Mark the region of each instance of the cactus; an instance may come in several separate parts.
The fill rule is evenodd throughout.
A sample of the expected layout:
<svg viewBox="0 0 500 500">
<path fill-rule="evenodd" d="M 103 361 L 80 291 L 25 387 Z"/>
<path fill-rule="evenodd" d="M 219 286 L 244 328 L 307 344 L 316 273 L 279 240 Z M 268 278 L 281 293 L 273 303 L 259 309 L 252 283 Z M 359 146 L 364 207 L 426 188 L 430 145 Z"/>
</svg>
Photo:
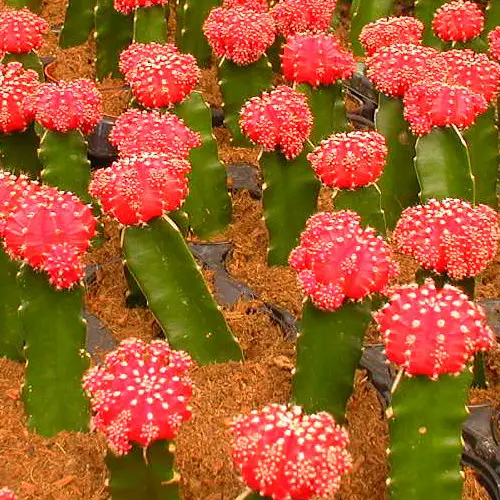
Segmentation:
<svg viewBox="0 0 500 500">
<path fill-rule="evenodd" d="M 371 320 L 371 294 L 380 291 L 397 272 L 390 247 L 380 236 L 376 236 L 372 228 L 363 229 L 360 225 L 361 219 L 355 212 L 341 211 L 332 213 L 319 213 L 310 218 L 302 235 L 300 245 L 291 254 L 289 259 L 290 265 L 297 273 L 298 285 L 310 299 L 304 306 L 297 347 L 297 367 L 292 382 L 292 396 L 295 403 L 303 405 L 307 412 L 328 411 L 340 422 L 345 419 L 345 406 L 353 388 L 355 371 L 361 357 L 364 334 Z"/>
<path fill-rule="evenodd" d="M 40 161 L 37 155 L 37 151 L 39 144 L 39 139 L 31 123 L 25 131 L 15 132 L 8 134 L 0 134 L 0 160 L 4 169 L 16 173 L 22 172 L 34 179 L 38 177 L 42 168 Z"/>
<path fill-rule="evenodd" d="M 380 94 L 378 107 L 375 116 L 376 130 L 385 137 L 388 150 L 388 154 L 383 173 L 377 183 L 381 193 L 381 202 L 386 224 L 388 230 L 392 231 L 403 209 L 414 204 L 418 201 L 419 186 L 413 162 L 415 155 L 415 139 L 403 117 L 403 107 L 400 100 Z"/>
<path fill-rule="evenodd" d="M 415 14 L 424 24 L 423 44 L 439 48 L 443 48 L 444 44 L 442 40 L 435 36 L 432 27 L 432 21 L 436 10 L 450 0 L 416 0 L 415 7 Z"/>
<path fill-rule="evenodd" d="M 150 7 L 136 8 L 134 16 L 134 29 L 133 42 L 147 43 L 152 42 L 165 43 L 167 39 L 167 31 L 168 5 L 166 8 L 162 5 L 154 5 Z"/>
<path fill-rule="evenodd" d="M 36 13 L 40 13 L 42 5 L 42 0 L 6 0 L 5 4 L 9 7 L 16 8 L 16 9 L 27 8 Z"/>
<path fill-rule="evenodd" d="M 132 42 L 134 18 L 133 14 L 125 15 L 115 10 L 113 6 L 113 0 L 97 0 L 95 12 L 95 25 L 96 29 L 95 33 L 96 51 L 96 76 L 98 80 L 103 80 L 107 75 L 115 78 L 122 77 L 118 68 L 119 54 Z"/>
<path fill-rule="evenodd" d="M 496 28 L 500 23 L 500 4 L 494 0 L 490 0 L 486 11 L 485 24 L 485 32 L 487 33 Z"/>
<path fill-rule="evenodd" d="M 25 69 L 31 69 L 35 71 L 39 77 L 40 81 L 44 81 L 45 77 L 42 63 L 38 55 L 35 51 L 29 51 L 31 52 L 20 54 L 16 54 L 8 53 L 3 56 L 1 63 L 3 64 L 7 64 L 10 62 L 20 62 Z"/>
<path fill-rule="evenodd" d="M 176 44 L 183 52 L 192 54 L 196 57 L 198 64 L 202 67 L 206 67 L 210 64 L 212 56 L 212 51 L 203 33 L 203 25 L 211 9 L 220 5 L 220 0 L 178 0 L 178 12 L 182 9 L 182 16 L 177 16 L 178 27 Z"/>
<path fill-rule="evenodd" d="M 59 43 L 60 47 L 67 48 L 80 45 L 86 42 L 95 26 L 95 19 L 94 12 L 96 5 L 96 0 L 69 0 L 68 6 L 66 10 L 64 24 L 60 34 Z"/>
<path fill-rule="evenodd" d="M 204 364 L 242 359 L 241 351 L 204 283 L 203 278 L 178 228 L 168 219 L 156 218 L 143 227 L 128 227 L 125 231 L 122 245 L 126 264 L 148 300 L 148 305 L 162 327 L 171 345 L 176 349 L 186 350 L 197 362 Z"/>
<path fill-rule="evenodd" d="M 189 224 L 197 236 L 204 238 L 208 238 L 224 230 L 231 221 L 231 201 L 227 189 L 227 177 L 225 169 L 218 157 L 217 145 L 212 132 L 211 116 L 210 109 L 199 92 L 193 92 L 188 98 L 175 106 L 174 111 L 185 123 L 189 127 L 201 134 L 201 146 L 191 151 L 189 158 L 191 167 L 189 194 L 183 208 L 189 216 Z"/>
</svg>

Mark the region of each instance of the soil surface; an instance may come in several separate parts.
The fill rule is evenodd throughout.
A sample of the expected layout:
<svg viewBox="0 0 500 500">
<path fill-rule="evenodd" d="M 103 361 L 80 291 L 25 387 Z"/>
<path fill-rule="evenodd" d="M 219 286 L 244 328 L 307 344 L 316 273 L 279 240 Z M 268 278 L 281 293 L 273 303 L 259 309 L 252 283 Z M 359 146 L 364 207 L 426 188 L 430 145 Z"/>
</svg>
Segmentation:
<svg viewBox="0 0 500 500">
<path fill-rule="evenodd" d="M 234 247 L 227 267 L 232 277 L 245 283 L 259 294 L 260 300 L 242 301 L 221 310 L 245 352 L 245 362 L 214 365 L 194 369 L 192 374 L 196 387 L 193 403 L 194 417 L 184 425 L 178 436 L 176 462 L 182 478 L 181 486 L 184 499 L 209 500 L 235 499 L 244 489 L 233 469 L 229 456 L 230 444 L 227 422 L 234 415 L 272 403 L 286 403 L 290 398 L 291 376 L 295 361 L 295 343 L 284 340 L 283 332 L 262 309 L 263 301 L 272 302 L 300 318 L 302 300 L 292 270 L 283 267 L 269 268 L 266 263 L 267 235 L 263 220 L 262 203 L 244 190 L 233 194 L 233 223 L 216 241 L 230 241 Z M 63 433 L 52 439 L 44 439 L 27 431 L 19 393 L 23 376 L 23 365 L 0 358 L 0 487 L 9 486 L 23 499 L 58 499 L 82 498 L 88 500 L 108 498 L 105 485 L 107 474 L 104 464 L 105 440 L 97 434 Z M 381 500 L 385 498 L 385 484 L 388 473 L 386 454 L 388 443 L 387 425 L 379 398 L 366 373 L 360 370 L 357 374 L 355 389 L 349 403 L 346 422 L 351 438 L 350 450 L 354 463 L 354 470 L 345 480 L 337 498 L 348 500 Z M 128 309 L 124 303 L 127 287 L 120 256 L 120 227 L 105 217 L 105 244 L 88 255 L 88 264 L 99 264 L 95 282 L 88 288 L 86 303 L 87 310 L 99 318 L 117 341 L 133 336 L 149 340 L 162 335 L 150 311 L 142 308 Z M 92 40 L 79 47 L 63 50 L 57 47 L 57 35 L 49 32 L 42 54 L 56 56 L 57 61 L 52 74 L 57 79 L 94 78 L 94 45 Z M 215 129 L 221 158 L 226 164 L 245 163 L 258 167 L 259 149 L 232 148 L 227 129 Z M 485 391 L 471 390 L 470 401 L 474 403 L 489 402 L 499 406 L 500 357 L 498 349 L 487 356 L 488 376 L 493 387 Z M 500 298 L 500 261 L 498 257 L 484 274 L 477 298 Z M 215 66 L 204 71 L 200 87 L 208 103 L 219 106 L 221 101 Z M 126 108 L 129 97 L 127 91 L 104 91 L 106 113 L 117 115 Z M 42 15 L 54 26 L 64 21 L 65 0 L 45 0 Z M 489 499 L 471 471 L 467 471 L 463 498 L 469 500 Z M 400 282 L 411 282 L 417 267 L 411 259 L 398 255 L 401 266 Z M 330 190 L 322 189 L 318 209 L 329 210 L 333 208 Z M 101 81 L 101 87 L 121 86 L 123 81 Z M 340 28 L 344 40 L 348 23 L 344 16 Z M 372 341 L 380 339 L 372 328 L 366 339 Z M 211 287 L 212 274 L 204 271 L 206 279 Z"/>
</svg>

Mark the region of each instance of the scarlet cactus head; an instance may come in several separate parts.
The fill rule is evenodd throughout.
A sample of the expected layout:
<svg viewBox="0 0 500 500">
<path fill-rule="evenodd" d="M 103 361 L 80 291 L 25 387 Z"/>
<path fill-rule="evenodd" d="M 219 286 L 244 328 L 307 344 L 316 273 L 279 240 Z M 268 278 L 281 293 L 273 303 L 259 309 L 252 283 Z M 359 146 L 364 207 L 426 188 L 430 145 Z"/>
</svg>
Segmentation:
<svg viewBox="0 0 500 500">
<path fill-rule="evenodd" d="M 12 53 L 19 54 L 28 53 L 33 50 L 37 50 L 43 45 L 43 34 L 48 31 L 49 25 L 44 19 L 38 16 L 26 8 L 21 9 L 5 8 L 0 13 L 0 53 Z"/>
<path fill-rule="evenodd" d="M 269 5 L 268 0 L 223 0 L 223 7 L 229 8 L 233 8 L 238 6 L 242 6 L 259 12 L 265 12 L 269 9 Z"/>
<path fill-rule="evenodd" d="M 301 407 L 272 404 L 249 414 L 236 417 L 231 424 L 233 436 L 233 460 L 245 483 L 253 490 L 274 500 L 329 498 L 338 491 L 341 481 L 341 476 L 349 472 L 352 466 L 352 461 L 347 449 L 349 438 L 345 429 L 337 424 L 331 415 L 325 412 L 314 414 L 305 414 Z"/>
<path fill-rule="evenodd" d="M 41 84 L 36 93 L 29 98 L 28 103 L 34 114 L 36 120 L 47 129 L 63 133 L 72 130 L 79 130 L 84 134 L 90 134 L 103 116 L 101 95 L 94 83 L 87 79 L 80 79 L 69 82 L 61 81 L 57 83 Z"/>
<path fill-rule="evenodd" d="M 34 116 L 27 102 L 30 96 L 36 92 L 40 84 L 37 73 L 32 70 L 25 70 L 20 62 L 12 62 L 6 65 L 0 64 L 0 134 L 7 134 L 24 131 L 33 120 Z"/>
<path fill-rule="evenodd" d="M 212 49 L 219 58 L 225 57 L 238 65 L 248 65 L 256 62 L 272 44 L 275 38 L 275 26 L 271 15 L 265 11 L 259 11 L 240 6 L 229 8 L 220 7 L 212 10 L 204 23 L 203 31 Z"/>
<path fill-rule="evenodd" d="M 168 2 L 168 0 L 114 0 L 114 9 L 123 14 L 128 14 L 132 13 L 135 9 L 154 6 L 157 5 L 166 5 Z"/>
<path fill-rule="evenodd" d="M 289 37 L 283 49 L 282 62 L 282 69 L 287 80 L 297 83 L 307 83 L 315 87 L 322 85 L 333 85 L 337 80 L 350 78 L 357 71 L 354 56 L 351 52 L 342 49 L 339 41 L 333 34 L 323 33 L 314 34 L 300 33 Z"/>
<path fill-rule="evenodd" d="M 300 239 L 300 245 L 291 252 L 289 259 L 290 266 L 296 271 L 299 285 L 303 293 L 310 297 L 315 306 L 323 310 L 332 311 L 341 306 L 345 299 L 361 299 L 386 287 L 390 279 L 397 275 L 397 265 L 393 259 L 391 248 L 372 228 L 361 228 L 359 215 L 351 211 L 339 211 L 332 213 L 321 212 L 312 216 L 308 221 Z"/>
<path fill-rule="evenodd" d="M 330 187 L 341 189 L 355 189 L 376 182 L 380 176 L 385 165 L 388 152 L 384 136 L 374 131 L 354 131 L 354 132 L 334 134 L 327 139 L 322 141 L 308 157 L 316 174 L 324 184 Z"/>
<path fill-rule="evenodd" d="M 124 225 L 143 224 L 154 218 L 179 208 L 188 193 L 188 180 L 187 175 L 190 170 L 190 164 L 185 160 L 168 154 L 152 153 L 144 153 L 122 158 L 112 164 L 109 168 L 97 170 L 94 174 L 88 191 L 99 200 L 105 213 L 109 213 Z"/>
<path fill-rule="evenodd" d="M 337 0 L 280 0 L 270 11 L 276 25 L 278 32 L 287 37 L 297 33 L 306 32 L 326 32 L 329 28 L 336 6 Z"/>
<path fill-rule="evenodd" d="M 84 267 L 82 259 L 90 244 L 90 240 L 95 234 L 96 221 L 89 206 L 82 203 L 78 197 L 48 186 L 43 186 L 20 177 L 15 183 L 3 228 L 4 246 L 8 254 L 13 258 L 22 259 L 35 269 L 45 271 L 49 276 L 49 282 L 58 289 L 71 287 L 84 277 Z"/>
<path fill-rule="evenodd" d="M 187 371 L 195 364 L 186 352 L 172 350 L 166 341 L 155 340 L 148 344 L 141 340 L 132 338 L 121 342 L 118 348 L 106 356 L 104 363 L 89 370 L 83 378 L 83 386 L 89 397 L 93 414 L 92 423 L 94 429 L 103 432 L 112 451 L 118 455 L 126 454 L 131 448 L 133 443 L 145 447 L 157 440 L 169 440 L 175 437 L 182 423 L 192 417 L 189 402 L 194 388 Z"/>
<path fill-rule="evenodd" d="M 241 110 L 240 124 L 243 131 L 252 141 L 258 144 L 268 151 L 280 148 L 286 158 L 291 159 L 299 155 L 312 130 L 313 118 L 306 96 L 286 86 L 279 86 L 270 92 L 265 92 L 260 96 L 250 99 Z"/>
<path fill-rule="evenodd" d="M 0 491 L 0 500 L 18 500 L 18 497 L 14 492 L 7 488 L 1 488 Z"/>
<path fill-rule="evenodd" d="M 472 125 L 480 114 L 486 111 L 488 104 L 483 95 L 474 92 L 465 86 L 457 85 L 450 85 L 445 82 L 431 81 L 421 81 L 411 87 L 404 97 L 404 117 L 409 122 L 412 132 L 421 136 L 430 133 L 433 127 L 455 126 L 462 129 Z"/>
<path fill-rule="evenodd" d="M 465 0 L 456 0 L 445 4 L 436 10 L 432 23 L 433 30 L 438 37 L 445 41 L 456 42 L 464 42 L 472 38 L 479 36 L 484 26 L 484 15 L 476 2 Z"/>
<path fill-rule="evenodd" d="M 408 44 L 421 45 L 424 26 L 420 20 L 414 17 L 408 16 L 403 16 L 399 17 L 390 17 L 377 19 L 376 21 L 368 24 L 363 27 L 359 37 L 360 41 L 363 46 L 367 56 L 371 56 L 382 47 L 389 46 L 395 44 Z"/>
<path fill-rule="evenodd" d="M 185 99 L 195 89 L 200 77 L 200 70 L 197 65 L 195 57 L 189 54 L 183 54 L 172 44 L 160 45 L 154 44 L 134 44 L 121 55 L 120 62 L 120 67 L 125 76 L 126 81 L 130 84 L 133 95 L 142 106 L 150 108 L 168 107 Z M 149 48 L 152 49 L 148 55 Z"/>
<path fill-rule="evenodd" d="M 438 79 L 438 76 L 447 74 L 445 68 L 441 68 L 433 62 L 438 51 L 430 47 L 425 47 L 413 44 L 395 44 L 384 47 L 382 47 L 366 60 L 367 74 L 379 91 L 387 95 L 394 97 L 402 97 L 412 85 L 425 78 L 430 79 Z"/>
<path fill-rule="evenodd" d="M 187 159 L 192 148 L 200 147 L 201 143 L 200 135 L 189 128 L 184 124 L 183 120 L 172 114 L 154 111 L 150 112 L 131 109 L 119 117 L 116 121 L 109 137 L 110 142 L 117 148 L 121 156 L 128 156 L 155 152 L 173 155 L 183 159 Z"/>
<path fill-rule="evenodd" d="M 379 311 L 373 315 L 382 334 L 388 359 L 404 368 L 408 375 L 424 375 L 436 379 L 443 374 L 455 374 L 461 372 L 477 352 L 491 348 L 494 343 L 494 334 L 488 326 L 485 313 L 481 306 L 473 302 L 458 288 L 448 285 L 441 289 L 436 289 L 434 282 L 430 278 L 420 287 L 416 284 L 405 285 L 393 289 L 389 297 L 389 302 Z"/>
<path fill-rule="evenodd" d="M 446 199 L 442 200 L 431 200 L 424 205 L 413 206 L 404 210 L 393 234 L 394 239 L 400 251 L 415 258 L 421 267 L 441 273 L 446 273 L 454 279 L 460 280 L 466 277 L 474 277 L 484 270 L 495 256 L 500 237 L 500 227 L 497 214 L 493 209 L 485 205 L 472 206 L 469 202 L 458 199 Z"/>
<path fill-rule="evenodd" d="M 489 50 L 490 56 L 500 62 L 500 26 L 498 26 L 488 34 Z"/>
</svg>

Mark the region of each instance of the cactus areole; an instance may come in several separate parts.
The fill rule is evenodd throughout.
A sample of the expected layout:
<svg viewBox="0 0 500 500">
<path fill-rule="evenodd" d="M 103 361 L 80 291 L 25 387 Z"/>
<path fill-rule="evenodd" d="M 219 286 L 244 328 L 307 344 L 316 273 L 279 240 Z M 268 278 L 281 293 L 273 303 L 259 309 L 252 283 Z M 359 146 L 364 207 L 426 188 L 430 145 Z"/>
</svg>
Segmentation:
<svg viewBox="0 0 500 500">
<path fill-rule="evenodd" d="M 484 15 L 476 2 L 464 0 L 456 0 L 443 5 L 435 12 L 432 24 L 433 30 L 438 37 L 445 41 L 456 42 L 465 42 L 470 39 L 479 36 L 484 26 Z"/>
<path fill-rule="evenodd" d="M 299 406 L 286 406 L 273 404 L 245 415 L 237 416 L 230 425 L 233 435 L 233 460 L 246 484 L 261 495 L 275 500 L 328 498 L 339 490 L 342 475 L 350 471 L 352 463 L 347 447 L 349 440 L 346 430 L 335 423 L 334 419 L 327 412 L 306 415 Z"/>
<path fill-rule="evenodd" d="M 93 413 L 92 424 L 95 430 L 103 432 L 107 439 L 109 447 L 118 455 L 126 454 L 131 448 L 133 443 L 146 447 L 155 441 L 173 439 L 182 423 L 190 418 L 191 414 L 189 403 L 193 390 L 193 385 L 187 373 L 194 363 L 186 352 L 172 350 L 166 341 L 155 340 L 148 344 L 138 339 L 127 339 L 114 351 L 107 355 L 103 365 L 92 368 L 84 375 L 83 385 L 90 399 Z"/>
</svg>

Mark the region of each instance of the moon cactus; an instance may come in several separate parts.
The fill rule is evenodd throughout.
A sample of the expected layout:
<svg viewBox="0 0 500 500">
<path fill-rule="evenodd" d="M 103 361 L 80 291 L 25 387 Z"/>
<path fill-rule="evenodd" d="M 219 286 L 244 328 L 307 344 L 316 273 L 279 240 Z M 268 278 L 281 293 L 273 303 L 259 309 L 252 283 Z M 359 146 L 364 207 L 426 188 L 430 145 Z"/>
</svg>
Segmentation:
<svg viewBox="0 0 500 500">
<path fill-rule="evenodd" d="M 483 29 L 484 25 L 484 15 L 479 7 L 475 2 L 465 0 L 456 0 L 451 2 L 446 3 L 436 10 L 432 23 L 432 27 L 435 34 L 443 41 L 458 42 L 464 42 L 472 38 L 479 36 Z"/>
</svg>

